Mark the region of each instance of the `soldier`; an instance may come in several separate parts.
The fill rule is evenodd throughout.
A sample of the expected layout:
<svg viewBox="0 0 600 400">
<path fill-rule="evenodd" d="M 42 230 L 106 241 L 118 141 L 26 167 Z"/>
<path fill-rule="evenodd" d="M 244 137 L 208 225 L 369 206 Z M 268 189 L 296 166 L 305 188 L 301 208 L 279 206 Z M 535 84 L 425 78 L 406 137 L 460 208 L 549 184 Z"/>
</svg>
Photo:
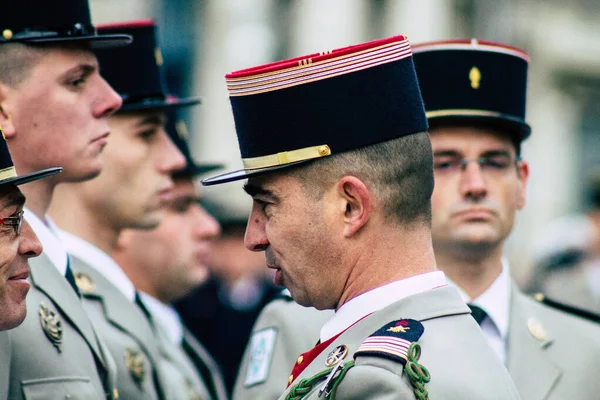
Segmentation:
<svg viewBox="0 0 600 400">
<path fill-rule="evenodd" d="M 123 98 L 123 108 L 110 118 L 111 140 L 104 150 L 105 167 L 99 177 L 91 181 L 62 186 L 57 189 L 50 213 L 63 231 L 61 237 L 71 258 L 76 281 L 83 298 L 84 306 L 105 342 L 117 365 L 117 387 L 123 399 L 168 399 L 167 380 L 160 367 L 162 357 L 152 322 L 148 317 L 133 284 L 110 255 L 115 247 L 120 232 L 127 228 L 152 229 L 160 223 L 174 187 L 171 174 L 185 166 L 185 159 L 165 132 L 166 108 L 196 104 L 199 98 L 178 99 L 167 95 L 155 23 L 145 20 L 98 27 L 101 33 L 125 32 L 134 38 L 133 44 L 122 51 L 99 51 L 98 57 L 101 70 L 107 80 Z"/>
<path fill-rule="evenodd" d="M 226 76 L 245 170 L 202 180 L 207 185 L 248 178 L 245 189 L 254 199 L 245 239 L 248 249 L 265 252 L 268 267 L 275 270 L 274 283 L 286 286 L 297 303 L 319 309 L 336 309 L 335 315 L 322 327 L 319 344 L 298 358 L 289 377 L 289 386 L 279 399 L 321 397 L 343 399 L 392 398 L 396 399 L 429 398 L 494 399 L 518 398 L 514 384 L 484 338 L 456 290 L 445 284 L 444 274 L 436 269 L 430 233 L 430 198 L 433 187 L 432 157 L 425 114 L 407 38 L 401 36 L 239 71 Z M 467 377 L 464 371 L 475 371 Z"/>
<path fill-rule="evenodd" d="M 30 258 L 39 256 L 43 250 L 41 244 L 27 222 L 23 220 L 25 197 L 17 186 L 53 175 L 60 172 L 61 168 L 53 168 L 18 176 L 9 152 L 3 133 L 0 127 L 1 138 L 0 142 L 0 219 L 2 242 L 0 253 L 0 358 L 2 367 L 0 367 L 0 399 L 6 399 L 8 395 L 8 389 L 10 346 L 6 330 L 14 328 L 23 322 L 26 316 L 26 296 L 30 288 L 30 284 L 27 280 L 29 273 L 27 262 Z"/>
<path fill-rule="evenodd" d="M 164 216 L 159 226 L 152 230 L 124 230 L 120 235 L 113 256 L 139 291 L 160 332 L 160 346 L 171 362 L 164 368 L 166 379 L 170 381 L 168 399 L 208 399 L 223 400 L 227 397 L 223 380 L 217 365 L 205 348 L 199 343 L 183 324 L 179 316 L 171 304 L 185 295 L 206 279 L 207 267 L 211 249 L 211 242 L 219 233 L 219 224 L 202 208 L 194 183 L 194 177 L 220 167 L 213 164 L 198 164 L 192 159 L 187 143 L 187 129 L 183 121 L 172 114 L 169 119 L 175 122 L 168 130 L 180 150 L 186 156 L 186 167 L 171 174 L 175 184 L 172 196 L 165 209 Z"/>
<path fill-rule="evenodd" d="M 529 166 L 521 157 L 521 143 L 530 135 L 530 128 L 525 119 L 528 55 L 522 50 L 501 44 L 474 40 L 424 43 L 414 47 L 415 62 L 428 117 L 434 157 L 435 188 L 432 198 L 433 223 L 432 234 L 437 263 L 451 281 L 460 288 L 462 297 L 471 304 L 474 316 L 493 349 L 507 367 L 523 399 L 595 399 L 600 389 L 595 373 L 600 367 L 600 329 L 595 323 L 547 306 L 525 296 L 510 278 L 508 262 L 502 257 L 504 243 L 513 228 L 517 212 L 525 205 Z M 447 66 L 440 72 L 439 64 Z"/>
<path fill-rule="evenodd" d="M 474 41 L 450 41 L 421 44 L 414 47 L 414 56 L 424 101 L 427 105 L 434 156 L 435 188 L 432 199 L 433 223 L 432 232 L 435 253 L 439 266 L 460 290 L 465 301 L 470 301 L 473 314 L 498 357 L 506 364 L 523 399 L 595 398 L 593 372 L 597 364 L 598 328 L 591 323 L 548 307 L 524 296 L 509 278 L 508 263 L 502 259 L 502 246 L 514 223 L 517 210 L 524 206 L 529 165 L 520 158 L 521 142 L 529 135 L 530 129 L 525 120 L 525 102 L 528 56 L 522 50 L 499 44 Z M 291 324 L 283 315 L 292 315 L 299 306 L 290 303 L 270 326 L 274 329 Z M 243 373 L 250 373 L 242 369 L 238 380 L 239 398 L 256 398 L 254 388 L 243 386 Z M 274 354 L 271 369 L 295 360 L 280 361 Z M 273 383 L 268 375 L 263 385 L 270 394 Z M 566 359 L 570 365 L 581 365 L 585 368 L 561 368 Z M 323 312 L 312 310 L 313 318 L 318 319 Z M 440 71 L 439 65 L 451 66 Z M 274 316 L 262 315 L 271 320 Z M 250 355 L 257 351 L 250 348 Z"/>
<path fill-rule="evenodd" d="M 82 306 L 77 294 L 67 256 L 56 234 L 53 224 L 45 215 L 55 187 L 60 183 L 86 180 L 98 176 L 103 166 L 101 154 L 109 134 L 108 117 L 120 107 L 121 99 L 99 74 L 95 55 L 91 50 L 99 47 L 124 46 L 132 40 L 128 35 L 99 35 L 91 23 L 88 5 L 86 0 L 69 0 L 58 3 L 35 0 L 26 2 L 11 2 L 5 6 L 0 16 L 0 119 L 17 171 L 24 173 L 55 166 L 65 167 L 62 174 L 26 185 L 22 189 L 27 198 L 25 217 L 44 247 L 43 255 L 29 261 L 31 288 L 27 297 L 28 314 L 22 325 L 9 332 L 11 348 L 9 399 L 40 398 L 50 399 L 65 398 L 105 399 L 114 397 L 114 361 L 106 352 Z"/>
</svg>

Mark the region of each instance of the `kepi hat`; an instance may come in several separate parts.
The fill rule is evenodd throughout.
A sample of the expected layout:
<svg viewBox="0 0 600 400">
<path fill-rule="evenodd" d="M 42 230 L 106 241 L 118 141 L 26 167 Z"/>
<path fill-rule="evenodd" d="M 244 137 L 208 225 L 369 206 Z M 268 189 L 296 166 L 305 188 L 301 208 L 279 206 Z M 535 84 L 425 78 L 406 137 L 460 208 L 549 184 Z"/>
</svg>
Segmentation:
<svg viewBox="0 0 600 400">
<path fill-rule="evenodd" d="M 325 52 L 313 54 L 230 73 L 226 78 L 244 169 L 202 180 L 203 185 L 213 185 L 242 179 L 294 166 L 328 156 L 427 130 L 427 122 L 413 62 L 411 48 L 407 38 L 401 35 L 385 39 Z"/>
<path fill-rule="evenodd" d="M 519 143 L 530 135 L 531 129 L 525 120 L 527 75 L 529 56 L 524 50 L 503 44 L 472 39 L 429 42 L 413 45 L 414 60 L 429 123 L 432 127 L 440 123 L 450 123 L 475 122 L 508 129 L 511 135 Z"/>
<path fill-rule="evenodd" d="M 89 42 L 92 48 L 113 47 L 124 46 L 132 42 L 131 36 L 117 32 L 109 34 L 99 34 L 91 21 L 88 0 L 64 0 L 58 1 L 28 0 L 5 2 L 0 13 L 0 44 L 16 42 L 30 44 L 57 43 L 64 42 L 84 41 Z"/>
<path fill-rule="evenodd" d="M 126 111 L 187 106 L 201 103 L 201 97 L 179 98 L 168 93 L 164 69 L 164 63 L 158 40 L 157 25 L 151 20 L 136 20 L 138 21 L 125 22 L 98 26 L 98 32 L 105 35 L 121 32 L 131 35 L 134 39 L 132 45 L 122 49 L 115 49 L 108 51 L 97 51 L 101 74 L 116 92 L 120 94 L 123 100 L 123 104 L 119 111 Z"/>
</svg>

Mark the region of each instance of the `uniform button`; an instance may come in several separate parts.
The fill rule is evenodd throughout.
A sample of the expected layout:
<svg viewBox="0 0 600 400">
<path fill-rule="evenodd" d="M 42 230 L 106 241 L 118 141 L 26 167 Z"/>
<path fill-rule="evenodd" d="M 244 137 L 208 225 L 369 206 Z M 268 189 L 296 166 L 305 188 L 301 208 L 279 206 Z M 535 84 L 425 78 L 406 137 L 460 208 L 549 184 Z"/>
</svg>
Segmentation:
<svg viewBox="0 0 600 400">
<path fill-rule="evenodd" d="M 303 357 L 301 354 L 297 360 L 297 364 L 300 365 L 303 361 Z"/>
<path fill-rule="evenodd" d="M 293 375 L 290 375 L 288 379 L 288 383 L 290 384 L 292 383 L 294 379 Z"/>
</svg>

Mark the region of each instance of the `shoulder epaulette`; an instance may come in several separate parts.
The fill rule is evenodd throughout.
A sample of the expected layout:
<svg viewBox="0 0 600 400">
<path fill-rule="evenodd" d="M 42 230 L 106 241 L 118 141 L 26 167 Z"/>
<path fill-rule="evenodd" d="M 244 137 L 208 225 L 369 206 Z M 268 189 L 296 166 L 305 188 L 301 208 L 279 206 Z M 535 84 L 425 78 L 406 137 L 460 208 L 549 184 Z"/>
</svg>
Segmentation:
<svg viewBox="0 0 600 400">
<path fill-rule="evenodd" d="M 427 390 L 424 385 L 429 382 L 431 378 L 428 370 L 419 363 L 421 352 L 421 347 L 417 342 L 424 332 L 424 327 L 419 321 L 411 319 L 402 319 L 388 323 L 364 340 L 360 347 L 355 351 L 354 356 L 355 360 L 362 356 L 372 356 L 385 358 L 400 362 L 404 365 L 404 370 L 413 388 L 414 393 L 417 399 L 422 400 L 429 399 Z"/>
<path fill-rule="evenodd" d="M 547 297 L 542 293 L 538 293 L 533 296 L 535 300 L 539 302 L 548 306 L 556 309 L 582 318 L 596 323 L 600 323 L 600 315 L 588 310 L 587 310 L 563 303 L 554 300 Z"/>
</svg>

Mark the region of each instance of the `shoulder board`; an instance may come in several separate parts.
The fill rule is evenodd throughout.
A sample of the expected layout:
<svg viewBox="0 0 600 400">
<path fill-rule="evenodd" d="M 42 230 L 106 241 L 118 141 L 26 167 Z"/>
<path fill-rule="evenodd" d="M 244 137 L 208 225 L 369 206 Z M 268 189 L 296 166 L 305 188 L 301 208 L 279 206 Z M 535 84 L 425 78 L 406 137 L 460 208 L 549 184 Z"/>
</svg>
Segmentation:
<svg viewBox="0 0 600 400">
<path fill-rule="evenodd" d="M 582 318 L 596 323 L 600 323 L 600 315 L 590 311 L 570 305 L 556 301 L 547 297 L 542 293 L 538 293 L 533 296 L 535 300 L 550 307 Z"/>
<path fill-rule="evenodd" d="M 401 319 L 389 323 L 379 329 L 363 341 L 363 342 L 353 355 L 355 359 L 359 356 L 364 355 L 382 357 L 397 361 L 405 365 L 408 359 L 408 351 L 411 344 L 418 341 L 424 331 L 423 325 L 418 321 L 411 319 Z"/>
</svg>

